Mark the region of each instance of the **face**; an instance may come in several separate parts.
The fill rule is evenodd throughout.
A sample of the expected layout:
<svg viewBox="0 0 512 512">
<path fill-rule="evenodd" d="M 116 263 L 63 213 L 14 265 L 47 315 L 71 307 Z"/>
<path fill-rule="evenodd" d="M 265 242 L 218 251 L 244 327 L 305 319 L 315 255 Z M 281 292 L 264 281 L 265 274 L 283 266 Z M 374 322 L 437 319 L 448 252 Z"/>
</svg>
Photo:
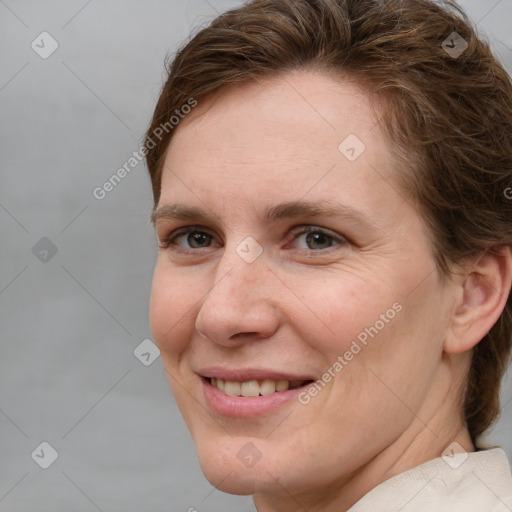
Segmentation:
<svg viewBox="0 0 512 512">
<path fill-rule="evenodd" d="M 313 71 L 297 71 L 282 77 L 238 85 L 218 96 L 205 112 L 192 114 L 180 123 L 167 153 L 155 225 L 161 246 L 155 270 L 150 309 L 151 329 L 159 348 L 174 396 L 195 442 L 203 471 L 212 484 L 224 491 L 237 494 L 275 494 L 334 489 L 412 428 L 415 418 L 411 411 L 422 411 L 439 368 L 444 336 L 449 324 L 446 315 L 448 297 L 435 269 L 430 240 L 423 221 L 398 186 L 394 160 L 376 121 L 368 98 L 352 83 Z"/>
</svg>

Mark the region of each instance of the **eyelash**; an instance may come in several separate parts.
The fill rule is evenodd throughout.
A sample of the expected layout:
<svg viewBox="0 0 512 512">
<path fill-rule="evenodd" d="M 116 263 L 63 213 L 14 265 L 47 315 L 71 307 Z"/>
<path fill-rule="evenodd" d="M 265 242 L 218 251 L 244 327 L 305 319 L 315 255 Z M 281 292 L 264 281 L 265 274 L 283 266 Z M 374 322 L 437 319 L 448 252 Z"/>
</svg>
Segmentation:
<svg viewBox="0 0 512 512">
<path fill-rule="evenodd" d="M 338 245 L 345 246 L 350 242 L 344 237 L 334 234 L 326 229 L 314 226 L 298 226 L 292 230 L 290 234 L 294 236 L 293 240 L 295 240 L 301 235 L 312 233 L 319 233 L 324 235 L 336 243 L 324 249 L 315 250 L 313 249 L 295 249 L 301 254 L 308 256 L 320 255 L 325 254 Z M 209 231 L 200 226 L 187 226 L 174 231 L 164 238 L 163 242 L 159 243 L 159 249 L 170 250 L 174 252 L 180 252 L 183 254 L 195 254 L 202 248 L 192 248 L 186 249 L 174 244 L 173 241 L 181 236 L 196 232 L 215 238 Z M 208 250 L 209 247 L 203 248 Z"/>
</svg>

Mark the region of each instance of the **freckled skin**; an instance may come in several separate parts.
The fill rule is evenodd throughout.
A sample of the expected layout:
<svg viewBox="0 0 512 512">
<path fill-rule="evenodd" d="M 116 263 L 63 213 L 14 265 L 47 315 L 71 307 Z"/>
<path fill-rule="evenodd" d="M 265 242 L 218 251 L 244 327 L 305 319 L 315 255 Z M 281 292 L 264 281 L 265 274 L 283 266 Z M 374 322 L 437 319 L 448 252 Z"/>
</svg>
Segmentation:
<svg viewBox="0 0 512 512">
<path fill-rule="evenodd" d="M 374 118 L 368 98 L 353 84 L 311 71 L 300 71 L 278 78 L 240 85 L 220 95 L 204 115 L 190 114 L 176 130 L 167 155 L 159 204 L 178 202 L 208 210 L 208 222 L 162 221 L 155 224 L 160 241 L 182 226 L 200 224 L 212 237 L 211 245 L 193 249 L 184 235 L 176 248 L 190 250 L 188 254 L 161 248 L 155 270 L 150 311 L 151 326 L 174 394 L 197 447 L 201 467 L 211 483 L 227 493 L 252 494 L 260 511 L 296 510 L 297 500 L 306 510 L 346 510 L 378 483 L 438 455 L 453 440 L 472 450 L 470 439 L 459 419 L 456 382 L 469 366 L 469 357 L 450 358 L 443 350 L 455 293 L 449 284 L 442 284 L 436 270 L 424 221 L 399 191 L 391 152 Z M 216 364 L 238 367 L 261 367 L 322 376 L 350 347 L 359 334 L 379 320 L 385 325 L 306 406 L 295 401 L 271 414 L 255 419 L 222 418 L 208 410 L 196 369 Z M 267 205 L 298 200 L 335 201 L 364 212 L 368 227 L 335 217 L 284 219 L 270 224 L 261 216 Z M 336 243 L 323 251 L 316 248 L 306 234 L 288 235 L 297 226 L 321 227 L 348 243 Z M 355 134 L 367 148 L 354 162 L 340 153 L 337 146 L 350 134 Z M 249 235 L 265 249 L 255 261 L 248 265 L 235 249 Z M 261 452 L 261 460 L 247 468 L 236 455 L 249 441 Z M 397 301 L 403 309 L 385 323 L 382 317 Z"/>
</svg>

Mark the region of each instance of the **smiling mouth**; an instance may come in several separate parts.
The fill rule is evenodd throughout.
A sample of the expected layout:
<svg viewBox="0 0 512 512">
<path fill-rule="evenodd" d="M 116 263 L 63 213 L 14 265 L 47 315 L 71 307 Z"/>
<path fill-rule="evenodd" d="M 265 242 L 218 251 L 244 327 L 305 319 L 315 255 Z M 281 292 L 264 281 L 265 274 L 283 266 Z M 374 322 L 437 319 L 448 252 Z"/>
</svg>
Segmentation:
<svg viewBox="0 0 512 512">
<path fill-rule="evenodd" d="M 260 380 L 251 380 L 242 382 L 225 380 L 218 378 L 208 377 L 203 378 L 213 387 L 225 394 L 232 396 L 245 397 L 249 397 L 266 396 L 306 386 L 313 382 L 312 380 L 296 380 L 298 381 L 264 379 Z"/>
</svg>

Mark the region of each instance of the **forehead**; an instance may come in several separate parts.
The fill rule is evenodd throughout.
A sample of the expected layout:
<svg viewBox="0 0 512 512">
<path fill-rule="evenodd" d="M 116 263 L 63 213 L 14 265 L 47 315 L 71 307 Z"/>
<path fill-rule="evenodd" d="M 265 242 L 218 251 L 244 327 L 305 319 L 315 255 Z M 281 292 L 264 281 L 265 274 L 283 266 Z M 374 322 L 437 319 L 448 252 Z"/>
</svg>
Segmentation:
<svg viewBox="0 0 512 512">
<path fill-rule="evenodd" d="M 378 130 L 371 135 L 367 133 L 376 123 L 373 107 L 363 90 L 355 82 L 337 77 L 336 81 L 330 75 L 311 70 L 292 71 L 286 75 L 260 79 L 235 85 L 199 102 L 198 106 L 181 122 L 171 141 L 171 148 L 182 145 L 184 138 L 201 136 L 201 149 L 212 151 L 228 148 L 233 152 L 257 152 L 262 142 L 279 142 L 282 149 L 292 148 L 293 153 L 299 155 L 313 146 L 337 150 L 338 144 L 347 135 L 354 134 L 366 139 L 370 147 L 379 134 Z M 294 144 L 299 140 L 308 141 L 306 146 L 298 147 Z"/>
<path fill-rule="evenodd" d="M 267 200 L 274 203 L 286 200 L 296 200 L 306 195 L 311 199 L 329 193 L 332 199 L 362 200 L 378 184 L 393 177 L 391 153 L 377 123 L 378 108 L 372 104 L 362 89 L 349 80 L 335 79 L 324 73 L 303 70 L 291 72 L 283 76 L 256 80 L 234 86 L 199 104 L 177 127 L 168 150 L 162 176 L 162 192 L 160 203 L 177 199 L 177 194 L 186 194 L 194 200 L 192 189 L 199 194 L 225 195 L 242 206 Z"/>
</svg>

